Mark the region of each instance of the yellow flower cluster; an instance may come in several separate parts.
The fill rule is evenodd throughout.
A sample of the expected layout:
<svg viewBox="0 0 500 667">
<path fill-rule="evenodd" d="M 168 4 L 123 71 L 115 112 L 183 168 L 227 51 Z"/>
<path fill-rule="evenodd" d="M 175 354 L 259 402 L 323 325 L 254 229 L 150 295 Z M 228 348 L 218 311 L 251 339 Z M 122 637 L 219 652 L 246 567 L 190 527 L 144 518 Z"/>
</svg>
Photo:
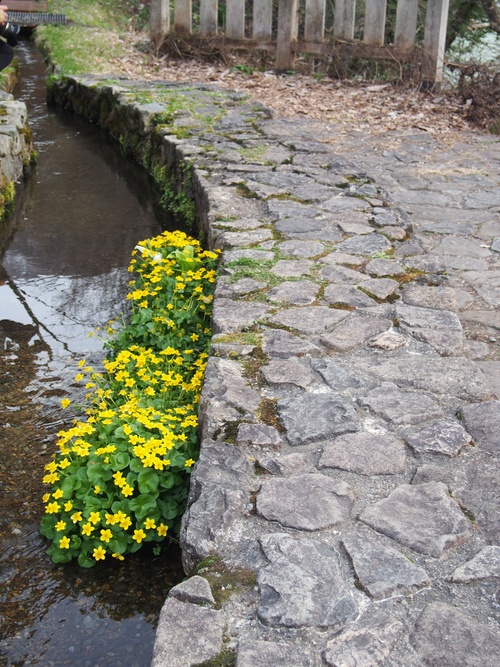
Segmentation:
<svg viewBox="0 0 500 667">
<path fill-rule="evenodd" d="M 210 332 L 208 307 L 212 299 L 217 254 L 202 249 L 199 242 L 180 232 L 167 232 L 137 246 L 130 267 L 137 277 L 131 282 L 128 298 L 133 304 L 129 321 L 120 329 L 110 328 L 113 335 L 105 344 L 109 351 L 102 372 L 96 372 L 81 359 L 76 379 L 89 390 L 84 420 L 76 420 L 71 427 L 58 433 L 59 452 L 47 466 L 43 482 L 52 486 L 51 492 L 44 495 L 45 509 L 41 532 L 53 542 L 48 551 L 55 562 L 65 562 L 76 556 L 82 566 L 89 567 L 109 555 L 121 561 L 126 553 L 136 551 L 143 543 L 164 539 L 169 529 L 177 528 L 185 505 L 189 472 L 197 457 L 197 409 L 207 358 L 206 349 Z M 63 409 L 70 404 L 69 399 L 63 399 Z"/>
</svg>

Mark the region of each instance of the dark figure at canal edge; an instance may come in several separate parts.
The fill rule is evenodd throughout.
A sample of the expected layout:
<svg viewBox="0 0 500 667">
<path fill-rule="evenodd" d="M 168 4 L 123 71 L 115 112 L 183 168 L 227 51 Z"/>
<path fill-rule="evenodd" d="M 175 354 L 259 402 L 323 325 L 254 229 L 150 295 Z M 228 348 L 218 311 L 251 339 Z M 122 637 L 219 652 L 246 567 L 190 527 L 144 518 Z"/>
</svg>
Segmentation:
<svg viewBox="0 0 500 667">
<path fill-rule="evenodd" d="M 0 71 L 6 68 L 11 63 L 14 56 L 14 51 L 11 45 L 6 42 L 4 37 L 2 37 L 4 30 L 5 25 L 8 24 L 6 11 L 7 7 L 3 5 L 0 5 Z"/>
</svg>

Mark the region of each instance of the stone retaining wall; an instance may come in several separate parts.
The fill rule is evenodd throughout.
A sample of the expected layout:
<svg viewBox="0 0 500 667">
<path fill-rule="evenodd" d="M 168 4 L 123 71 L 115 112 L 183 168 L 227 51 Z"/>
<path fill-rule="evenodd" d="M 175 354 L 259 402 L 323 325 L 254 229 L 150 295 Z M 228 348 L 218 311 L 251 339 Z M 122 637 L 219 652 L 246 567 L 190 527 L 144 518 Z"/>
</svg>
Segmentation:
<svg viewBox="0 0 500 667">
<path fill-rule="evenodd" d="M 31 136 L 29 128 L 26 105 L 22 102 L 18 101 L 10 94 L 0 91 L 0 222 L 8 211 L 13 201 L 15 186 L 22 178 L 31 164 L 32 154 Z"/>
<path fill-rule="evenodd" d="M 336 153 L 331 144 L 333 128 L 306 122 L 271 119 L 266 110 L 237 95 L 203 86 L 173 86 L 81 77 L 63 79 L 50 90 L 54 100 L 102 124 L 146 166 L 166 166 L 170 181 L 195 199 L 203 231 L 212 247 L 224 248 L 214 307 L 213 340 L 200 406 L 202 448 L 194 472 L 181 537 L 186 572 L 194 576 L 172 589 L 161 613 L 154 652 L 153 667 L 234 664 L 238 667 L 421 666 L 495 665 L 500 643 L 497 617 L 500 556 L 497 494 L 500 401 L 496 389 L 477 365 L 457 312 L 477 303 L 477 293 L 451 276 L 443 254 L 413 234 L 413 221 L 388 190 L 372 178 L 363 164 Z M 475 245 L 486 262 L 497 268 L 495 238 L 484 238 Z M 443 208 L 444 194 L 418 193 L 419 202 Z M 137 102 L 137 91 L 164 93 L 162 101 Z M 472 190 L 471 208 L 480 188 L 490 186 L 484 180 L 460 184 Z M 497 201 L 492 193 L 486 209 L 496 216 Z M 154 130 L 154 114 L 163 114 L 164 127 Z M 450 195 L 451 210 L 462 199 Z"/>
</svg>

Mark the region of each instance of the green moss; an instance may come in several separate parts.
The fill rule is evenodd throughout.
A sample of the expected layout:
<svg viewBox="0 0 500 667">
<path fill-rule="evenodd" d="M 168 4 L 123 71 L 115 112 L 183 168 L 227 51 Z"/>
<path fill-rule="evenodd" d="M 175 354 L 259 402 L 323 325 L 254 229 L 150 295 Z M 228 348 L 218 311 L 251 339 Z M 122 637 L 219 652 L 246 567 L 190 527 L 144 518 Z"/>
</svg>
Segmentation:
<svg viewBox="0 0 500 667">
<path fill-rule="evenodd" d="M 223 650 L 219 655 L 212 659 L 196 665 L 195 667 L 232 667 L 235 665 L 236 657 L 236 653 L 231 650 Z"/>
<path fill-rule="evenodd" d="M 13 181 L 8 181 L 4 176 L 0 184 L 0 220 L 1 220 L 10 215 L 12 211 L 15 197 L 15 185 Z"/>
<path fill-rule="evenodd" d="M 277 415 L 276 406 L 277 403 L 276 399 L 263 398 L 261 399 L 257 413 L 259 419 L 264 423 L 275 428 L 282 433 L 284 432 L 284 428 Z"/>
<path fill-rule="evenodd" d="M 265 144 L 260 144 L 255 146 L 249 147 L 243 147 L 237 150 L 242 158 L 246 161 L 253 162 L 263 162 L 265 154 L 267 153 L 269 147 Z"/>
<path fill-rule="evenodd" d="M 239 195 L 245 198 L 255 199 L 259 198 L 257 194 L 250 189 L 245 183 L 238 183 L 236 186 L 237 191 Z"/>
<path fill-rule="evenodd" d="M 220 609 L 226 600 L 232 595 L 236 593 L 252 589 L 256 584 L 256 576 L 254 571 L 243 568 L 230 568 L 224 563 L 220 557 L 212 555 L 200 562 L 193 573 L 205 577 L 209 583 L 215 600 L 215 607 Z"/>
<path fill-rule="evenodd" d="M 283 279 L 271 272 L 270 270 L 275 264 L 275 260 L 263 260 L 259 261 L 248 258 L 241 258 L 227 264 L 233 271 L 230 279 L 232 284 L 243 278 L 250 278 L 260 282 L 264 282 L 269 288 L 283 282 Z"/>
<path fill-rule="evenodd" d="M 224 441 L 231 444 L 236 444 L 237 440 L 238 429 L 241 423 L 241 422 L 237 420 L 235 421 L 225 422 L 223 429 L 223 437 Z"/>
<path fill-rule="evenodd" d="M 260 345 L 260 337 L 257 333 L 250 331 L 246 332 L 240 332 L 228 334 L 218 335 L 213 340 L 214 343 L 228 344 L 247 345 Z"/>
<path fill-rule="evenodd" d="M 274 194 L 267 197 L 265 201 L 271 200 L 290 201 L 306 205 L 312 203 L 312 200 L 304 199 L 291 194 L 292 193 L 281 193 L 277 194 Z"/>
<path fill-rule="evenodd" d="M 174 219 L 180 225 L 192 229 L 196 229 L 197 215 L 196 204 L 184 191 L 177 187 L 176 180 L 173 173 L 170 172 L 165 165 L 156 164 L 149 170 L 160 193 L 160 204 Z"/>
</svg>

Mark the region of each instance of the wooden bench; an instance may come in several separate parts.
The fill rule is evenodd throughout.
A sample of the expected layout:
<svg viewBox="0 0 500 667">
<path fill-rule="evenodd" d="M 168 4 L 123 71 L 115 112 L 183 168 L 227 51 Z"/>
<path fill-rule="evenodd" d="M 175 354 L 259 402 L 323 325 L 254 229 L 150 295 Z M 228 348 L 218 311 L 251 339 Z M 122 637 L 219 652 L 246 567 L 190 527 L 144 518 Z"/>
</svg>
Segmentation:
<svg viewBox="0 0 500 667">
<path fill-rule="evenodd" d="M 47 11 L 48 7 L 48 2 L 45 0 L 6 0 L 0 3 L 6 5 L 10 11 L 15 11 L 38 12 L 43 12 Z"/>
</svg>

